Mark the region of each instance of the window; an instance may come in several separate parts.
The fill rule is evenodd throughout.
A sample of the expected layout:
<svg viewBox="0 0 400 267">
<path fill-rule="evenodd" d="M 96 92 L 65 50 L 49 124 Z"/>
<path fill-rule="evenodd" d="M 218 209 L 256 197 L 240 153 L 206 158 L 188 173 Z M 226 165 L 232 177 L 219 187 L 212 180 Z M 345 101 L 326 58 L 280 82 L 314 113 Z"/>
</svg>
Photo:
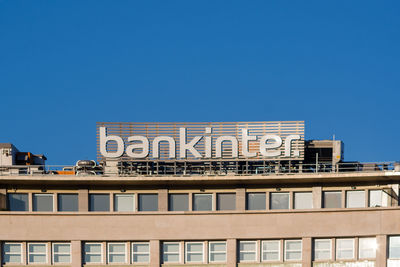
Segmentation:
<svg viewBox="0 0 400 267">
<path fill-rule="evenodd" d="M 301 260 L 302 258 L 302 241 L 300 240 L 285 240 L 285 260 L 291 261 L 292 260 Z"/>
<path fill-rule="evenodd" d="M 278 240 L 269 240 L 267 241 L 262 241 L 262 261 L 279 261 L 280 259 L 280 241 Z"/>
<path fill-rule="evenodd" d="M 236 194 L 234 193 L 220 193 L 218 194 L 217 195 L 217 210 L 235 210 L 236 208 Z"/>
<path fill-rule="evenodd" d="M 278 209 L 289 209 L 289 193 L 279 192 L 280 193 L 272 192 L 270 195 L 270 208 L 271 210 Z"/>
<path fill-rule="evenodd" d="M 257 253 L 256 255 L 257 249 L 257 242 L 255 241 L 239 241 L 239 261 L 242 262 L 251 262 L 256 261 L 257 257 Z"/>
<path fill-rule="evenodd" d="M 103 247 L 102 243 L 85 243 L 84 248 L 84 262 L 87 263 L 102 263 L 103 261 Z"/>
<path fill-rule="evenodd" d="M 134 195 L 132 194 L 114 194 L 114 211 L 134 211 Z"/>
<path fill-rule="evenodd" d="M 48 262 L 47 257 L 47 243 L 28 243 L 28 263 L 46 263 Z"/>
<path fill-rule="evenodd" d="M 149 263 L 150 258 L 149 243 L 145 242 L 147 243 L 132 243 L 132 263 Z"/>
<path fill-rule="evenodd" d="M 312 192 L 295 192 L 294 195 L 294 209 L 312 209 L 313 207 L 313 203 Z"/>
<path fill-rule="evenodd" d="M 125 263 L 127 262 L 126 243 L 109 243 L 107 244 L 108 248 L 107 251 L 108 253 L 107 258 L 108 256 L 108 262 L 111 263 Z"/>
<path fill-rule="evenodd" d="M 208 246 L 209 248 L 209 262 L 213 263 L 216 262 L 226 262 L 226 242 L 219 242 L 215 241 L 217 242 L 209 242 Z"/>
<path fill-rule="evenodd" d="M 375 258 L 376 256 L 376 249 L 377 247 L 376 238 L 359 238 L 359 257 L 360 259 L 371 258 Z"/>
<path fill-rule="evenodd" d="M 22 263 L 22 244 L 20 243 L 4 243 L 3 246 L 3 263 L 6 264 L 18 263 Z"/>
<path fill-rule="evenodd" d="M 347 191 L 346 194 L 346 208 L 358 208 L 365 207 L 365 191 Z"/>
<path fill-rule="evenodd" d="M 388 206 L 388 197 L 387 193 L 382 190 L 370 190 L 369 193 L 369 207 L 384 207 Z"/>
<path fill-rule="evenodd" d="M 110 209 L 110 203 L 109 194 L 89 194 L 89 211 L 109 211 Z"/>
<path fill-rule="evenodd" d="M 353 259 L 354 257 L 354 239 L 337 239 L 336 242 L 336 258 L 339 259 Z"/>
<path fill-rule="evenodd" d="M 400 236 L 390 236 L 389 239 L 389 258 L 392 259 L 400 259 Z"/>
<path fill-rule="evenodd" d="M 33 211 L 53 211 L 53 195 L 51 194 L 33 194 Z"/>
<path fill-rule="evenodd" d="M 180 243 L 176 242 L 165 242 L 167 243 L 163 243 L 163 262 L 166 263 L 179 263 L 180 261 Z"/>
<path fill-rule="evenodd" d="M 157 211 L 158 209 L 158 195 L 156 194 L 139 194 L 138 199 L 139 204 L 138 207 L 139 211 Z"/>
<path fill-rule="evenodd" d="M 331 260 L 332 252 L 332 240 L 330 239 L 315 239 L 314 242 L 314 259 L 317 260 Z"/>
<path fill-rule="evenodd" d="M 188 211 L 189 200 L 188 195 L 189 194 L 169 194 L 168 205 L 168 210 L 171 211 Z"/>
<path fill-rule="evenodd" d="M 28 211 L 28 194 L 22 194 L 10 193 L 12 194 L 7 194 L 7 202 L 8 210 L 11 211 Z"/>
<path fill-rule="evenodd" d="M 266 197 L 265 193 L 247 193 L 246 196 L 246 209 L 249 210 L 265 210 L 266 208 Z"/>
<path fill-rule="evenodd" d="M 212 194 L 193 194 L 193 210 L 196 211 L 211 211 L 212 209 Z"/>
<path fill-rule="evenodd" d="M 54 243 L 52 244 L 53 252 L 53 263 L 71 263 L 71 247 L 70 243 Z"/>
<path fill-rule="evenodd" d="M 203 254 L 204 252 L 204 246 L 203 242 L 189 242 L 185 243 L 186 247 L 185 254 L 185 261 L 188 263 L 202 263 L 204 260 Z"/>
<path fill-rule="evenodd" d="M 58 194 L 58 211 L 78 211 L 78 194 Z"/>
<path fill-rule="evenodd" d="M 327 192 L 323 192 L 323 207 L 326 208 L 341 208 L 342 206 L 342 192 L 340 191 L 325 191 Z"/>
</svg>

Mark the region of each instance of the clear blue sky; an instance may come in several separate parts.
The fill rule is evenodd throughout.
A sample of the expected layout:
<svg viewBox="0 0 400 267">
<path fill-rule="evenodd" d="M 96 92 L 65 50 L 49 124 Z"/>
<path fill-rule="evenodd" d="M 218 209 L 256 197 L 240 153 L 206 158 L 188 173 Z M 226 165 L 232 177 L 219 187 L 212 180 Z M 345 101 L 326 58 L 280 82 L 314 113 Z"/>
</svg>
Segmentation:
<svg viewBox="0 0 400 267">
<path fill-rule="evenodd" d="M 110 1 L 34 1 L 0 0 L 0 69 L 1 115 L 0 142 L 13 142 L 20 150 L 46 154 L 49 164 L 71 164 L 80 159 L 96 159 L 96 121 L 245 121 L 306 120 L 306 139 L 330 139 L 334 135 L 345 142 L 345 160 L 384 161 L 400 160 L 400 1 Z"/>
</svg>

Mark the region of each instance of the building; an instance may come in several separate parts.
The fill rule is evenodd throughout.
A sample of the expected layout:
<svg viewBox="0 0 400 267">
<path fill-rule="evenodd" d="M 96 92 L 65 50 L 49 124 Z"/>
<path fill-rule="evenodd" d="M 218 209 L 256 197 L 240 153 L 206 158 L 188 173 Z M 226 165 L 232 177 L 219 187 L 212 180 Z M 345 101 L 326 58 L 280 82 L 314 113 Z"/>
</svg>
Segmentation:
<svg viewBox="0 0 400 267">
<path fill-rule="evenodd" d="M 2 163 L 0 167 L 0 231 L 1 263 L 5 266 L 36 265 L 88 266 L 121 265 L 176 267 L 182 265 L 222 267 L 285 267 L 400 266 L 400 216 L 399 199 L 400 167 L 396 162 L 376 163 L 344 162 L 343 157 L 343 143 L 336 140 L 304 140 L 304 122 L 254 122 L 248 123 L 175 123 L 171 124 L 121 123 L 98 123 L 98 164 L 93 161 L 78 161 L 77 165 L 55 170 L 44 164 L 45 156 L 34 156 L 42 160 L 35 164 L 33 160 L 16 161 L 16 148 L 10 144 L 0 144 Z M 202 157 L 195 157 L 197 151 Z"/>
</svg>

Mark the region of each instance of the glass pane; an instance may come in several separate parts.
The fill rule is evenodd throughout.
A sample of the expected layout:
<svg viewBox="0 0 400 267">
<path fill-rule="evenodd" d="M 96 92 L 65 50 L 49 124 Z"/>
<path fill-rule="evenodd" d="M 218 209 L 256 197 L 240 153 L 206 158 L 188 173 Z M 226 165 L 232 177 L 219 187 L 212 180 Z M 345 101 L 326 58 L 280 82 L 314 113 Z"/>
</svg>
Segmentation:
<svg viewBox="0 0 400 267">
<path fill-rule="evenodd" d="M 289 209 L 289 193 L 271 193 L 270 196 L 270 207 L 272 210 L 275 209 Z"/>
<path fill-rule="evenodd" d="M 141 262 L 145 263 L 149 262 L 149 255 L 139 254 L 134 254 L 133 257 L 133 262 Z"/>
<path fill-rule="evenodd" d="M 188 252 L 202 252 L 203 250 L 203 244 L 201 243 L 187 243 L 187 247 L 186 247 Z"/>
<path fill-rule="evenodd" d="M 33 194 L 33 211 L 53 211 L 53 195 L 51 194 Z"/>
<path fill-rule="evenodd" d="M 389 238 L 389 258 L 400 258 L 400 236 L 392 236 L 390 237 Z"/>
<path fill-rule="evenodd" d="M 8 210 L 11 211 L 28 211 L 28 194 L 7 194 L 7 200 Z"/>
<path fill-rule="evenodd" d="M 174 252 L 179 253 L 179 244 L 177 243 L 171 244 L 173 243 L 164 243 L 163 246 L 163 251 L 166 252 Z"/>
<path fill-rule="evenodd" d="M 265 210 L 266 208 L 266 197 L 265 193 L 247 193 L 246 196 L 247 197 L 246 204 L 246 209 L 249 210 Z"/>
<path fill-rule="evenodd" d="M 156 194 L 139 194 L 139 208 L 138 206 L 139 211 L 157 211 L 158 209 L 158 195 Z"/>
<path fill-rule="evenodd" d="M 382 200 L 382 195 L 383 191 L 381 190 L 370 190 L 369 193 L 369 207 L 378 207 L 385 206 L 387 205 L 383 205 Z"/>
<path fill-rule="evenodd" d="M 203 260 L 203 255 L 198 253 L 194 254 L 188 254 L 187 257 L 187 262 L 202 262 Z"/>
<path fill-rule="evenodd" d="M 331 246 L 331 240 L 316 240 L 314 241 L 315 249 L 317 250 L 326 249 L 330 250 Z"/>
<path fill-rule="evenodd" d="M 342 204 L 341 196 L 341 192 L 339 191 L 330 191 L 326 192 L 323 192 L 323 207 L 326 208 L 341 208 L 341 202 Z"/>
<path fill-rule="evenodd" d="M 114 255 L 110 254 L 109 257 L 109 262 L 112 263 L 125 263 L 125 259 L 126 259 L 125 255 L 122 255 L 118 254 Z"/>
<path fill-rule="evenodd" d="M 46 257 L 45 255 L 31 254 L 29 256 L 29 262 L 32 263 L 46 263 Z"/>
<path fill-rule="evenodd" d="M 54 262 L 57 263 L 69 263 L 71 261 L 70 256 L 71 255 L 54 255 Z"/>
<path fill-rule="evenodd" d="M 346 207 L 349 208 L 354 208 L 365 207 L 365 191 L 347 191 L 346 194 Z"/>
<path fill-rule="evenodd" d="M 209 243 L 210 251 L 213 252 L 225 252 L 226 250 L 226 243 L 222 243 L 223 242 L 219 243 Z"/>
<path fill-rule="evenodd" d="M 256 256 L 255 252 L 240 252 L 240 261 L 254 261 L 256 260 Z"/>
<path fill-rule="evenodd" d="M 279 252 L 263 252 L 263 260 L 266 261 L 278 261 L 279 259 Z"/>
<path fill-rule="evenodd" d="M 318 260 L 327 260 L 331 259 L 331 252 L 329 251 L 315 251 L 315 259 Z"/>
<path fill-rule="evenodd" d="M 189 200 L 188 195 L 189 194 L 169 194 L 169 201 L 168 203 L 169 207 L 169 211 L 188 211 Z"/>
<path fill-rule="evenodd" d="M 114 210 L 117 211 L 134 211 L 134 195 L 132 194 L 115 194 L 114 197 Z"/>
<path fill-rule="evenodd" d="M 280 242 L 278 241 L 266 241 L 268 242 L 263 242 L 263 250 L 265 251 L 269 250 L 267 251 L 273 250 L 277 251 L 279 250 Z"/>
<path fill-rule="evenodd" d="M 376 256 L 376 246 L 377 248 L 376 238 L 359 238 L 359 257 L 362 258 L 375 258 Z"/>
<path fill-rule="evenodd" d="M 46 244 L 28 244 L 29 248 L 29 253 L 46 253 Z"/>
<path fill-rule="evenodd" d="M 285 241 L 285 249 L 288 250 L 296 250 L 301 251 L 301 241 Z"/>
<path fill-rule="evenodd" d="M 97 253 L 101 254 L 102 250 L 101 252 L 101 244 L 85 244 L 85 252 L 93 253 Z"/>
<path fill-rule="evenodd" d="M 179 255 L 177 254 L 164 254 L 164 257 L 163 255 L 164 262 L 179 262 Z"/>
<path fill-rule="evenodd" d="M 198 211 L 211 211 L 212 209 L 212 195 L 210 194 L 194 194 L 193 197 L 193 210 Z"/>
<path fill-rule="evenodd" d="M 217 194 L 217 210 L 235 210 L 236 208 L 236 197 L 235 193 L 225 193 L 223 194 Z"/>
<path fill-rule="evenodd" d="M 109 211 L 110 209 L 110 198 L 109 194 L 89 194 L 89 211 Z"/>
<path fill-rule="evenodd" d="M 351 250 L 343 250 L 341 251 L 337 251 L 337 258 L 340 259 L 352 259 L 353 257 L 353 251 Z"/>
<path fill-rule="evenodd" d="M 353 249 L 354 243 L 354 239 L 337 239 L 337 248 L 340 250 L 351 249 L 349 250 Z"/>
<path fill-rule="evenodd" d="M 289 260 L 301 260 L 301 251 L 296 251 L 290 252 L 292 251 L 287 251 L 286 254 L 286 259 Z"/>
<path fill-rule="evenodd" d="M 21 244 L 19 244 L 6 243 L 3 248 L 4 252 L 19 253 L 21 253 Z"/>
<path fill-rule="evenodd" d="M 78 194 L 58 194 L 58 211 L 78 211 Z"/>
<path fill-rule="evenodd" d="M 101 260 L 101 255 L 91 255 L 85 254 L 85 262 L 88 263 L 101 263 L 102 259 Z"/>
<path fill-rule="evenodd" d="M 110 244 L 112 243 L 108 244 L 109 247 L 108 248 L 110 253 L 116 252 L 119 253 L 125 253 L 125 251 L 126 245 L 124 244 Z"/>
<path fill-rule="evenodd" d="M 210 257 L 210 261 L 213 262 L 225 262 L 226 260 L 226 253 L 211 253 Z"/>
<path fill-rule="evenodd" d="M 145 253 L 149 252 L 149 244 L 133 244 L 133 252 L 147 252 Z"/>
<path fill-rule="evenodd" d="M 70 253 L 70 244 L 53 244 L 54 253 Z"/>
<path fill-rule="evenodd" d="M 21 263 L 21 255 L 11 255 L 8 254 L 4 255 L 4 263 Z"/>
<path fill-rule="evenodd" d="M 240 245 L 240 251 L 256 251 L 256 243 L 254 242 L 242 242 L 241 240 L 239 247 Z"/>
<path fill-rule="evenodd" d="M 294 204 L 294 208 L 297 209 L 312 209 L 313 207 L 313 205 L 312 192 L 295 192 L 294 195 L 294 200 L 295 198 Z"/>
</svg>

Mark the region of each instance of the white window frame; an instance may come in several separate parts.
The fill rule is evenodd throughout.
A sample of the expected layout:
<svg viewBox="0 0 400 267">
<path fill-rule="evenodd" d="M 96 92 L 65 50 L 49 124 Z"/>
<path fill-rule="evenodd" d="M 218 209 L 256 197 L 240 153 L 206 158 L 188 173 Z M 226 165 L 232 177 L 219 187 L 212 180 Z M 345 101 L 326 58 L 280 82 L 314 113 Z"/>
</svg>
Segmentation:
<svg viewBox="0 0 400 267">
<path fill-rule="evenodd" d="M 211 209 L 206 211 L 200 211 L 203 212 L 207 212 L 214 211 L 214 197 L 212 193 L 193 193 L 192 197 L 192 201 L 193 211 L 199 211 L 201 210 L 196 210 L 194 209 L 195 197 L 197 195 L 206 195 L 211 196 Z"/>
<path fill-rule="evenodd" d="M 126 264 L 127 262 L 127 257 L 128 259 L 127 252 L 127 246 L 126 242 L 107 242 L 107 264 Z M 122 255 L 122 253 L 120 252 L 110 252 L 110 245 L 124 245 L 124 261 L 122 262 L 110 262 L 110 255 Z"/>
<path fill-rule="evenodd" d="M 264 262 L 271 262 L 280 261 L 281 257 L 281 240 L 263 240 L 261 243 L 261 261 Z M 264 258 L 264 252 L 278 252 L 278 259 L 276 260 L 269 260 Z M 267 250 L 263 248 L 265 248 L 265 244 L 267 244 L 268 243 L 278 243 L 278 250 Z"/>
<path fill-rule="evenodd" d="M 226 262 L 227 260 L 227 245 L 226 241 L 211 241 L 209 242 L 208 243 L 208 247 L 209 251 L 208 258 L 210 263 L 219 263 Z M 211 249 L 211 245 L 213 244 L 224 244 L 225 246 L 225 250 L 223 251 L 212 251 Z M 226 260 L 222 261 L 211 260 L 211 255 L 213 255 L 214 254 L 223 254 L 225 255 L 225 259 Z"/>
<path fill-rule="evenodd" d="M 284 261 L 289 261 L 293 262 L 297 261 L 301 261 L 303 256 L 302 253 L 303 246 L 302 241 L 301 239 L 292 239 L 288 240 L 284 240 Z M 296 252 L 299 250 L 288 250 L 287 247 L 287 243 L 289 243 L 290 242 L 300 242 L 300 259 L 287 259 L 287 252 Z"/>
<path fill-rule="evenodd" d="M 99 264 L 99 263 L 103 264 L 103 252 L 104 254 L 103 247 L 103 243 L 97 242 L 85 242 L 83 246 L 84 254 L 84 260 L 83 258 L 84 264 Z M 101 261 L 99 262 L 86 262 L 85 257 L 85 255 L 98 255 L 98 253 L 94 253 L 88 252 L 85 251 L 85 246 L 86 244 L 91 245 L 100 245 L 100 255 Z"/>
<path fill-rule="evenodd" d="M 193 241 L 195 242 L 185 242 L 185 263 L 203 263 L 205 260 L 205 251 L 204 253 L 205 247 L 204 242 L 199 242 Z M 188 261 L 188 255 L 191 254 L 197 254 L 200 252 L 189 252 L 188 249 L 188 245 L 190 245 L 191 244 L 200 244 L 202 245 L 202 249 L 201 253 L 202 259 L 201 261 Z"/>
<path fill-rule="evenodd" d="M 258 243 L 257 241 L 245 240 L 240 240 L 239 243 L 239 262 L 257 262 L 258 256 Z M 255 249 L 254 251 L 241 251 L 240 248 L 240 243 L 251 243 L 255 244 Z M 240 260 L 240 254 L 243 252 L 243 253 L 250 252 L 255 252 L 255 259 L 253 260 Z"/>
<path fill-rule="evenodd" d="M 396 259 L 394 260 L 400 259 L 400 257 L 395 257 L 397 258 L 391 257 L 390 256 L 390 252 L 391 248 L 390 250 L 391 247 L 395 248 L 399 248 L 400 250 L 400 244 L 397 246 L 391 246 L 391 239 L 394 238 L 399 238 L 400 240 L 400 235 L 391 235 L 393 236 L 389 236 L 388 239 L 388 259 Z"/>
<path fill-rule="evenodd" d="M 32 193 L 32 211 L 35 212 L 54 212 L 56 209 L 54 203 L 55 205 L 55 198 L 53 193 Z M 33 208 L 35 196 L 40 196 L 38 195 L 43 196 L 51 196 L 52 198 L 52 211 L 33 211 Z"/>
<path fill-rule="evenodd" d="M 269 203 L 270 201 L 269 208 L 272 210 L 289 210 L 290 208 L 291 199 L 291 195 L 290 192 L 270 192 L 269 198 L 270 196 L 270 200 Z M 272 196 L 275 195 L 284 195 L 288 196 L 288 204 L 287 208 L 282 209 L 278 209 L 272 208 Z"/>
<path fill-rule="evenodd" d="M 21 264 L 23 263 L 23 245 L 22 243 L 14 242 L 5 242 L 4 244 L 3 242 L 2 250 L 3 254 L 2 252 L 3 257 L 2 260 L 2 264 L 6 265 Z M 20 245 L 20 252 L 19 254 L 15 253 L 9 253 L 11 252 L 6 253 L 4 250 L 4 246 L 9 244 L 12 245 Z M 20 257 L 20 262 L 15 262 L 5 263 L 4 259 L 4 255 L 19 255 Z"/>
<path fill-rule="evenodd" d="M 113 199 L 113 211 L 116 212 L 134 212 L 135 210 L 135 194 L 133 193 L 116 193 L 112 195 Z M 115 204 L 116 202 L 116 198 L 119 196 L 132 196 L 133 200 L 132 201 L 132 210 L 128 211 L 118 211 L 114 208 L 116 208 Z"/>
<path fill-rule="evenodd" d="M 376 247 L 372 249 L 375 249 L 375 257 L 361 257 L 361 249 L 362 249 L 360 244 L 361 244 L 360 240 L 365 239 L 374 239 L 375 241 L 375 245 L 377 244 L 377 240 L 376 237 L 359 237 L 358 240 L 358 254 L 359 252 L 358 256 L 360 256 L 357 258 L 362 259 L 374 259 L 376 258 L 376 254 L 377 250 Z"/>
<path fill-rule="evenodd" d="M 71 243 L 55 242 L 53 243 L 52 244 L 52 263 L 57 265 L 60 264 L 60 265 L 65 264 L 70 264 L 72 262 Z M 61 252 L 55 252 L 54 248 L 55 246 L 56 245 L 69 245 L 69 253 Z M 55 256 L 58 255 L 68 255 L 70 259 L 70 261 L 68 262 L 55 262 Z"/>
<path fill-rule="evenodd" d="M 314 260 L 319 261 L 332 260 L 332 239 L 326 238 L 317 238 L 319 239 L 314 239 L 314 243 L 313 247 L 314 251 L 313 252 L 314 256 Z M 318 259 L 315 257 L 316 253 L 316 251 L 327 251 L 327 249 L 316 249 L 316 245 L 314 244 L 318 241 L 329 241 L 329 258 L 325 259 Z"/>
<path fill-rule="evenodd" d="M 311 191 L 295 191 L 297 192 L 293 192 L 293 209 L 299 210 L 303 210 L 301 209 L 296 207 L 296 195 L 299 194 L 310 194 L 311 196 L 311 208 L 306 208 L 308 209 L 312 209 L 314 208 L 313 201 L 313 192 Z"/>
<path fill-rule="evenodd" d="M 32 243 L 27 243 L 27 260 L 28 264 L 48 264 L 49 260 L 48 259 L 48 243 L 42 242 L 30 242 Z M 40 253 L 30 252 L 30 245 L 45 245 L 45 253 Z M 35 255 L 45 255 L 45 262 L 32 262 L 30 261 L 30 257 L 32 254 Z"/>
<path fill-rule="evenodd" d="M 134 264 L 138 264 L 149 263 L 150 261 L 150 243 L 148 242 L 132 242 L 131 245 L 131 263 Z M 148 251 L 146 252 L 134 252 L 133 249 L 134 245 L 142 245 L 140 244 L 144 244 L 148 245 Z M 149 260 L 146 262 L 135 262 L 133 259 L 135 254 L 138 255 L 148 255 Z"/>
<path fill-rule="evenodd" d="M 343 260 L 350 260 L 355 259 L 355 239 L 353 238 L 337 238 L 336 241 L 336 259 Z M 339 251 L 344 251 L 344 249 L 339 249 L 338 246 L 339 240 L 352 240 L 353 245 L 352 248 L 353 254 L 351 258 L 340 258 L 338 257 Z"/>
<path fill-rule="evenodd" d="M 364 208 L 366 207 L 365 202 L 365 200 L 367 196 L 365 192 L 365 190 L 346 190 L 345 195 L 345 207 L 348 208 Z M 363 195 L 363 199 L 362 206 L 358 207 L 349 207 L 350 205 L 350 199 L 349 199 L 351 194 L 356 192 L 364 194 Z"/>
<path fill-rule="evenodd" d="M 162 262 L 165 264 L 170 264 L 181 263 L 181 242 L 163 242 L 162 257 Z M 176 252 L 166 252 L 164 249 L 164 244 L 178 244 L 178 261 L 176 263 L 175 261 L 173 262 L 170 261 L 166 262 L 164 260 L 164 255 L 171 254 L 177 254 Z"/>
</svg>

